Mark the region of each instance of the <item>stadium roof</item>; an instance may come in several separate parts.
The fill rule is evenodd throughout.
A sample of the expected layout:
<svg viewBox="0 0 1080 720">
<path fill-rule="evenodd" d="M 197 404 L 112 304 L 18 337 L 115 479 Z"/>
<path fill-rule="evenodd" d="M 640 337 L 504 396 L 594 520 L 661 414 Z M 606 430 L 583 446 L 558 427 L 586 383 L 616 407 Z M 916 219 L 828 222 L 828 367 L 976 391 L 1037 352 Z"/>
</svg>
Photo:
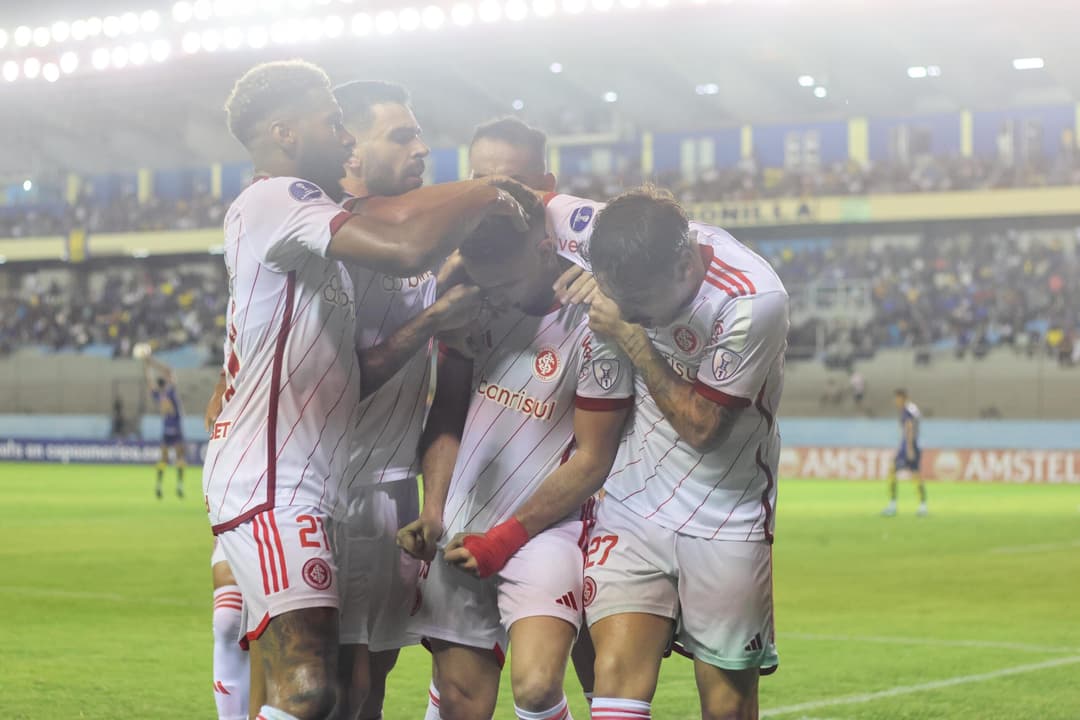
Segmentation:
<svg viewBox="0 0 1080 720">
<path fill-rule="evenodd" d="M 435 145 L 464 142 L 477 122 L 511 111 L 554 133 L 599 131 L 628 135 L 635 129 L 678 130 L 753 122 L 800 121 L 861 115 L 891 115 L 1069 102 L 1080 98 L 1080 52 L 1074 38 L 1080 22 L 1080 4 L 1042 1 L 1014 2 L 851 0 L 478 0 L 468 3 L 434 0 L 444 11 L 440 28 L 407 30 L 429 5 L 422 0 L 407 18 L 403 3 L 361 3 L 348 0 L 215 0 L 219 3 L 301 3 L 291 16 L 310 18 L 312 42 L 274 44 L 272 16 L 175 21 L 171 4 L 148 0 L 100 0 L 92 4 L 96 14 L 156 11 L 154 29 L 72 41 L 38 43 L 38 29 L 87 17 L 89 4 L 67 0 L 40 0 L 0 9 L 0 94 L 0 131 L 5 139 L 1 175 L 178 166 L 244 157 L 223 129 L 221 105 L 234 79 L 249 65 L 265 59 L 303 56 L 325 66 L 336 81 L 367 77 L 397 80 L 411 88 L 420 118 Z M 47 64 L 62 65 L 64 53 L 75 53 L 79 65 L 53 83 L 43 80 Z M 33 31 L 33 39 L 20 48 L 14 38 L 20 25 Z M 461 5 L 470 5 L 467 27 L 454 23 Z M 251 32 L 262 27 L 261 49 L 250 49 Z M 363 37 L 353 34 L 355 14 L 364 14 Z M 201 42 L 197 52 L 186 53 L 191 36 Z M 515 21 L 505 17 L 524 8 L 526 17 Z M 233 28 L 237 49 L 224 49 Z M 102 70 L 94 67 L 94 51 L 103 55 Z M 482 20 L 497 7 L 500 20 Z M 115 67 L 118 47 L 126 68 Z M 341 26 L 318 25 L 338 17 Z"/>
</svg>

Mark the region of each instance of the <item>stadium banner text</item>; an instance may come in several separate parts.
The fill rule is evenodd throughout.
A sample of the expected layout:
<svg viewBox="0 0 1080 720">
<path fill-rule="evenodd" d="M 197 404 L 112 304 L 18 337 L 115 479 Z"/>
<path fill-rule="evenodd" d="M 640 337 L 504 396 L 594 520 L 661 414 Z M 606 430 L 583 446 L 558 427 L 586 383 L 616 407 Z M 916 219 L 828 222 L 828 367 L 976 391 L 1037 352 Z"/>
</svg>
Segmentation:
<svg viewBox="0 0 1080 720">
<path fill-rule="evenodd" d="M 0 461 L 54 463 L 80 463 L 153 465 L 161 458 L 160 443 L 144 441 L 67 440 L 9 438 L 0 440 Z M 186 461 L 193 465 L 201 465 L 206 453 L 206 443 L 187 442 L 186 446 Z"/>
<path fill-rule="evenodd" d="M 1080 484 L 1080 451 L 1000 449 L 923 449 L 921 461 L 922 477 L 928 480 L 952 482 L 1039 484 Z M 780 452 L 779 474 L 784 478 L 805 479 L 883 480 L 887 478 L 896 456 L 896 449 L 845 447 L 787 447 Z"/>
</svg>

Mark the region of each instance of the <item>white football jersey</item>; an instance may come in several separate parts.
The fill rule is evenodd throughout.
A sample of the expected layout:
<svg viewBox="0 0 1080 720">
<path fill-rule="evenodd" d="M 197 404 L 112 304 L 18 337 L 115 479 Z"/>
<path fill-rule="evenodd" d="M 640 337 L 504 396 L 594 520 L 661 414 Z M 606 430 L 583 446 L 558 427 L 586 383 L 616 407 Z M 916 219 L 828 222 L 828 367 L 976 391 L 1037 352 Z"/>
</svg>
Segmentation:
<svg viewBox="0 0 1080 720">
<path fill-rule="evenodd" d="M 347 474 L 348 486 L 358 489 L 366 485 L 414 478 L 419 471 L 418 446 L 426 415 L 430 374 L 431 342 L 426 349 L 417 353 L 385 384 L 362 402 L 355 421 L 354 442 Z M 350 268 L 357 299 L 356 339 L 359 349 L 366 349 L 378 345 L 436 301 L 436 277 L 431 271 L 410 278 L 398 278 L 355 266 Z"/>
<path fill-rule="evenodd" d="M 472 397 L 444 513 L 447 540 L 462 532 L 484 532 L 510 517 L 519 506 L 532 495 L 546 477 L 573 454 L 573 411 L 576 406 L 590 410 L 614 410 L 632 405 L 633 385 L 628 359 L 619 351 L 593 337 L 582 308 L 554 308 L 541 318 L 511 308 L 494 316 L 480 335 L 483 341 L 473 361 Z"/>
<path fill-rule="evenodd" d="M 344 512 L 341 496 L 355 415 L 359 406 L 360 378 L 354 343 L 355 308 L 352 284 L 343 263 L 325 257 L 332 235 L 351 216 L 314 184 L 292 176 L 257 180 L 234 201 L 225 217 L 225 259 L 230 285 L 229 327 L 225 345 L 227 385 L 224 405 L 211 436 L 204 465 L 204 495 L 214 533 L 224 532 L 269 508 L 296 505 L 309 506 L 335 516 Z"/>
<path fill-rule="evenodd" d="M 675 371 L 701 395 L 721 405 L 742 410 L 728 439 L 719 449 L 702 455 L 680 438 L 661 412 L 641 378 L 635 379 L 637 399 L 632 427 L 626 433 L 604 490 L 639 515 L 675 531 L 699 537 L 746 541 L 772 538 L 775 524 L 776 478 L 781 440 L 776 418 L 782 392 L 784 359 L 788 326 L 788 295 L 773 267 L 722 229 L 691 221 L 691 240 L 697 244 L 706 266 L 706 277 L 696 295 L 671 326 L 647 331 L 653 343 Z M 548 201 L 549 224 L 564 243 L 586 244 L 602 204 L 567 196 L 556 196 Z"/>
</svg>

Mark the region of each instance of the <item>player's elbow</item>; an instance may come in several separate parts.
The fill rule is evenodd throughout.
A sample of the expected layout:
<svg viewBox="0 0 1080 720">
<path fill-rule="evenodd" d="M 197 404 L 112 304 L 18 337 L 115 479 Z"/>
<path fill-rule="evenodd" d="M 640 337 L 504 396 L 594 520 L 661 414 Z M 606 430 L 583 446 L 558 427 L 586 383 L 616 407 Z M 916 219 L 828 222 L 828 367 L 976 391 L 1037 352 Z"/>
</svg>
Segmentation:
<svg viewBox="0 0 1080 720">
<path fill-rule="evenodd" d="M 437 260 L 433 253 L 425 251 L 417 247 L 408 239 L 402 239 L 407 241 L 399 242 L 389 261 L 390 268 L 387 274 L 399 277 L 409 277 L 421 274 L 435 265 Z"/>
</svg>

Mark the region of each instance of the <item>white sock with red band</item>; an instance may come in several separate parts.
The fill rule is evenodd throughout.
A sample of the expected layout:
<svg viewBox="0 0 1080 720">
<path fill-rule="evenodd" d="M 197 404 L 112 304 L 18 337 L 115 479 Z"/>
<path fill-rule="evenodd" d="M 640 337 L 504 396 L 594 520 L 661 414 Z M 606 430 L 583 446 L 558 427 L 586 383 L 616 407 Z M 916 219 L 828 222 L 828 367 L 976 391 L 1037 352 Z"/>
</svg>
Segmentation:
<svg viewBox="0 0 1080 720">
<path fill-rule="evenodd" d="M 423 720 L 441 720 L 439 708 L 440 700 L 440 695 L 438 690 L 432 682 L 429 687 L 429 703 Z"/>
<path fill-rule="evenodd" d="M 264 705 L 260 710 L 256 720 L 298 720 L 300 719 L 282 710 Z"/>
<path fill-rule="evenodd" d="M 635 700 L 616 698 L 595 697 L 592 702 L 591 716 L 592 720 L 651 720 L 651 703 Z"/>
<path fill-rule="evenodd" d="M 248 716 L 249 684 L 250 675 L 248 654 L 241 649 L 238 642 L 241 628 L 242 610 L 242 596 L 237 585 L 229 585 L 214 589 L 213 622 L 214 647 L 213 654 L 213 685 L 219 720 L 245 720 Z"/>
<path fill-rule="evenodd" d="M 567 700 L 564 695 L 560 702 L 556 705 L 546 710 L 535 712 L 527 711 L 522 709 L 515 704 L 515 711 L 516 715 L 519 720 L 573 720 L 567 705 Z"/>
</svg>

